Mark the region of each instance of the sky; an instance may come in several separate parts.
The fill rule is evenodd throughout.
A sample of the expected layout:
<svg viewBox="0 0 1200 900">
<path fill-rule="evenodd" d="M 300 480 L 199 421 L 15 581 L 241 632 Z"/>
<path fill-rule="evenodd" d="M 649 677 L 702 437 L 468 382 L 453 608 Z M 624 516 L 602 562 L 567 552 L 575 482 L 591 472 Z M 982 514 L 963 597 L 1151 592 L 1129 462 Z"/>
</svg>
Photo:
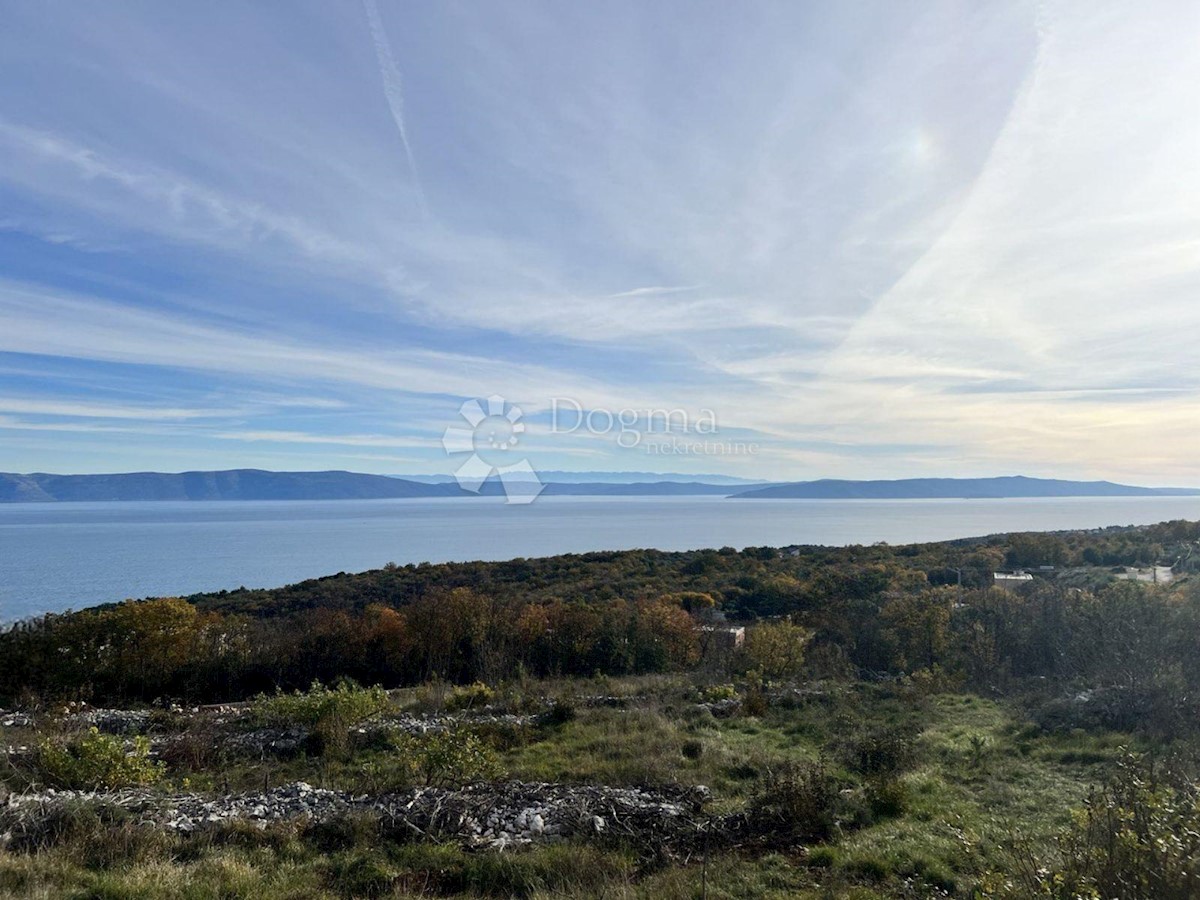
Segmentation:
<svg viewBox="0 0 1200 900">
<path fill-rule="evenodd" d="M 447 428 L 471 428 L 460 407 L 493 395 L 525 429 L 508 455 L 541 470 L 708 472 L 767 479 L 1028 475 L 1200 486 L 1200 5 L 1189 2 L 720 2 L 498 3 L 264 0 L 253 4 L 0 2 L 0 472 L 100 472 L 239 468 L 449 474 L 462 462 L 441 441 Z"/>
</svg>

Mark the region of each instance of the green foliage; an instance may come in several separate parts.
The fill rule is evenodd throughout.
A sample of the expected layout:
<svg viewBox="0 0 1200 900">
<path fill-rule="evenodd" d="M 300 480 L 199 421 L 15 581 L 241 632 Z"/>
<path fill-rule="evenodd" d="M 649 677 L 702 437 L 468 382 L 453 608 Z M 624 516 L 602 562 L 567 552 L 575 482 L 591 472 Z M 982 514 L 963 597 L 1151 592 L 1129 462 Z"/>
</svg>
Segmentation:
<svg viewBox="0 0 1200 900">
<path fill-rule="evenodd" d="M 852 772 L 869 778 L 885 780 L 894 778 L 912 766 L 916 760 L 915 731 L 911 726 L 897 725 L 886 725 L 857 730 L 836 744 L 836 751 L 840 761 Z"/>
<path fill-rule="evenodd" d="M 173 848 L 174 839 L 160 830 L 142 826 L 135 815 L 113 805 L 79 802 L 52 808 L 45 817 L 28 819 L 9 829 L 5 849 L 10 853 L 33 854 L 53 854 L 91 870 L 117 869 L 140 863 L 155 862 L 167 857 Z"/>
<path fill-rule="evenodd" d="M 252 717 L 261 724 L 279 727 L 301 725 L 310 729 L 318 752 L 334 755 L 345 753 L 349 745 L 349 732 L 354 726 L 390 710 L 393 706 L 387 693 L 381 687 L 363 688 L 345 681 L 332 688 L 327 688 L 319 682 L 313 682 L 308 691 L 288 693 L 278 692 L 273 695 L 260 695 L 253 700 Z"/>
<path fill-rule="evenodd" d="M 700 692 L 701 698 L 704 702 L 713 703 L 736 699 L 737 695 L 736 686 L 730 683 L 705 686 Z"/>
<path fill-rule="evenodd" d="M 438 678 L 450 683 L 498 683 L 521 671 L 535 677 L 644 674 L 688 669 L 698 662 L 702 642 L 689 609 L 703 618 L 715 604 L 729 618 L 749 623 L 745 664 L 774 679 L 816 674 L 909 673 L 934 692 L 966 683 L 979 690 L 1004 692 L 1029 677 L 1200 697 L 1200 591 L 1185 578 L 1166 585 L 1119 583 L 1095 567 L 1175 560 L 1180 575 L 1200 568 L 1200 523 L 1174 522 L 1153 526 L 1048 535 L 1014 535 L 898 547 L 805 547 L 784 555 L 770 548 L 672 553 L 643 550 L 497 562 L 393 567 L 355 575 L 338 575 L 271 591 L 238 591 L 194 598 L 147 601 L 46 617 L 0 632 L 0 704 L 31 695 L 109 703 L 166 696 L 213 701 L 352 678 L 363 684 L 415 684 Z M 1020 592 L 991 589 L 991 573 L 1006 560 L 1053 567 Z M 1195 702 L 1178 705 L 1163 733 L 1200 721 Z"/>
<path fill-rule="evenodd" d="M 417 783 L 429 786 L 447 787 L 500 778 L 503 773 L 497 752 L 476 734 L 463 730 L 434 731 L 417 734 L 400 733 L 390 736 L 390 752 L 384 760 L 371 762 L 362 767 L 360 784 L 374 794 L 403 789 Z"/>
<path fill-rule="evenodd" d="M 543 725 L 553 727 L 562 726 L 574 720 L 578 714 L 574 704 L 559 697 L 554 703 L 551 708 L 541 719 Z"/>
<path fill-rule="evenodd" d="M 1016 824 L 1027 837 L 1035 869 L 1064 870 L 1056 836 L 1093 781 L 1103 778 L 1129 736 L 1047 733 L 1029 725 L 1004 703 L 972 695 L 919 698 L 897 682 L 811 684 L 756 718 L 695 716 L 696 690 L 686 677 L 524 684 L 525 699 L 589 694 L 635 698 L 621 706 L 580 705 L 573 720 L 557 728 L 525 727 L 522 741 L 500 745 L 484 735 L 494 761 L 519 780 L 618 785 L 708 785 L 714 792 L 712 838 L 705 865 L 639 860 L 637 847 L 604 850 L 586 836 L 514 853 L 485 853 L 427 841 L 372 814 L 273 825 L 261 831 L 248 821 L 177 836 L 140 825 L 142 816 L 88 804 L 20 831 L 0 858 L 0 896 L 209 896 L 261 898 L 407 896 L 696 898 L 706 869 L 709 897 L 896 898 L 966 897 L 987 868 L 1018 886 L 1021 868 L 997 849 Z M 417 737 L 353 745 L 351 758 L 340 760 L 303 755 L 283 760 L 208 760 L 194 776 L 207 789 L 237 793 L 300 780 L 358 794 L 376 794 L 429 781 L 450 786 L 472 775 L 436 775 L 455 739 Z M 1153 780 L 1143 768 L 1138 776 L 1159 791 L 1181 791 L 1187 779 L 1165 775 L 1160 761 Z M 198 724 L 188 715 L 158 725 L 172 735 Z M 1005 898 L 1038 896 L 1016 886 Z M 986 746 L 986 765 L 976 765 L 979 746 Z M 739 850 L 724 850 L 727 833 Z"/>
<path fill-rule="evenodd" d="M 1058 536 L 1043 534 L 1017 534 L 1010 536 L 1008 549 L 1005 556 L 1005 564 L 1010 567 L 1028 568 L 1045 565 L 1056 566 L 1062 565 L 1067 561 L 1068 555 L 1066 544 Z"/>
<path fill-rule="evenodd" d="M 264 725 L 283 726 L 299 724 L 315 728 L 326 722 L 335 720 L 349 727 L 367 720 L 389 709 L 391 705 L 386 691 L 379 687 L 363 688 L 348 682 L 343 682 L 329 689 L 316 680 L 306 692 L 297 691 L 290 693 L 278 692 L 273 695 L 260 694 L 253 702 L 253 718 Z"/>
<path fill-rule="evenodd" d="M 825 839 L 830 836 L 838 817 L 841 785 L 824 764 L 809 762 L 791 762 L 779 767 L 768 775 L 761 790 L 748 804 L 748 821 L 752 830 L 774 844 L 785 845 Z"/>
<path fill-rule="evenodd" d="M 755 670 L 747 674 L 747 681 L 742 699 L 741 714 L 747 717 L 761 717 L 769 711 L 769 702 L 761 674 Z"/>
<path fill-rule="evenodd" d="M 127 750 L 124 739 L 100 733 L 95 727 L 84 735 L 64 743 L 46 739 L 39 745 L 36 754 L 35 768 L 39 778 L 51 787 L 86 790 L 113 789 L 151 784 L 161 779 L 165 771 L 165 765 L 150 758 L 150 740 L 141 736 L 133 738 Z"/>
<path fill-rule="evenodd" d="M 328 875 L 329 885 L 345 896 L 359 898 L 376 898 L 391 893 L 394 884 L 399 876 L 398 870 L 379 851 L 359 850 L 351 853 L 337 856 L 331 862 Z"/>
<path fill-rule="evenodd" d="M 457 711 L 488 706 L 495 698 L 495 691 L 486 684 L 479 680 L 470 685 L 454 688 L 446 700 L 446 708 L 451 711 Z"/>
<path fill-rule="evenodd" d="M 1114 777 L 1103 787 L 1091 793 L 1069 827 L 1059 836 L 1054 856 L 1045 855 L 1029 841 L 1013 841 L 1005 871 L 989 873 L 983 880 L 983 896 L 990 898 L 1046 898 L 1052 900 L 1119 897 L 1123 900 L 1192 900 L 1200 891 L 1200 784 L 1193 777 L 1179 773 L 1156 773 L 1147 760 L 1127 756 Z"/>
<path fill-rule="evenodd" d="M 768 678 L 783 678 L 799 676 L 803 669 L 806 648 L 814 636 L 810 630 L 786 621 L 760 623 L 748 630 L 745 645 L 745 654 L 751 666 Z"/>
</svg>

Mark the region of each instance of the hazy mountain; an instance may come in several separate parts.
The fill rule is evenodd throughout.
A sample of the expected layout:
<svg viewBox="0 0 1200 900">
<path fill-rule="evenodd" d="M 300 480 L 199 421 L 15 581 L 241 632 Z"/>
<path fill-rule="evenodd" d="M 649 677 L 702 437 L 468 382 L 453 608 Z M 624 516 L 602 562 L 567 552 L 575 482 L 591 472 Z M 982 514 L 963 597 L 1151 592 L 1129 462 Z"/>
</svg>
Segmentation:
<svg viewBox="0 0 1200 900">
<path fill-rule="evenodd" d="M 739 492 L 732 496 L 736 499 L 921 499 L 1075 497 L 1095 497 L 1200 495 L 1200 489 L 1178 488 L 1151 488 L 1123 485 L 1105 481 L 1085 482 L 1012 476 L 968 479 L 932 478 L 857 481 L 828 479 L 806 482 L 780 484 Z"/>
<path fill-rule="evenodd" d="M 650 472 L 572 471 L 550 470 L 537 472 L 539 480 L 545 484 L 584 484 L 588 485 L 617 484 L 623 485 L 634 484 L 684 483 L 693 484 L 745 486 L 764 485 L 769 482 L 762 479 L 749 479 L 717 474 L 657 473 Z M 422 483 L 441 484 L 454 482 L 454 475 L 417 475 L 399 474 L 391 477 Z"/>
<path fill-rule="evenodd" d="M 725 497 L 740 487 L 723 484 L 709 484 L 694 482 L 661 481 L 622 484 L 616 483 L 583 483 L 553 482 L 545 483 L 543 495 L 576 496 L 680 496 L 713 495 Z M 501 492 L 501 485 L 489 483 L 484 488 L 484 494 L 497 494 Z"/>
<path fill-rule="evenodd" d="M 420 482 L 396 477 L 338 471 L 310 472 L 278 472 L 244 469 L 212 472 L 106 474 L 102 475 L 0 474 L 0 502 L 286 500 L 318 500 L 472 497 L 452 482 Z M 1107 482 L 1080 482 L 1017 477 L 973 479 L 912 479 L 893 481 L 825 480 L 785 484 L 770 484 L 747 490 L 744 484 L 714 483 L 663 476 L 658 481 L 555 481 L 552 473 L 545 473 L 543 494 L 552 496 L 731 496 L 738 499 L 781 498 L 806 499 L 894 499 L 1199 495 L 1199 489 L 1135 487 Z M 485 484 L 479 495 L 493 497 L 504 495 L 503 485 L 495 477 Z M 569 473 L 578 475 L 617 473 Z"/>
<path fill-rule="evenodd" d="M 339 471 L 311 472 L 276 472 L 248 469 L 210 472 L 109 474 L 105 475 L 0 474 L 0 502 L 156 501 L 389 499 L 394 498 L 453 497 L 475 496 L 459 489 L 453 481 L 419 482 L 395 477 Z M 544 493 L 550 495 L 645 496 L 726 495 L 736 488 L 726 485 L 665 480 L 635 483 L 546 483 Z M 491 479 L 480 493 L 484 496 L 501 496 L 504 488 L 497 479 Z"/>
<path fill-rule="evenodd" d="M 295 500 L 362 499 L 449 496 L 459 493 L 454 486 L 420 484 L 381 476 L 340 471 L 310 472 L 281 472 L 241 469 L 235 470 L 170 474 L 150 472 L 100 475 L 0 474 L 0 502 L 207 500 Z"/>
</svg>

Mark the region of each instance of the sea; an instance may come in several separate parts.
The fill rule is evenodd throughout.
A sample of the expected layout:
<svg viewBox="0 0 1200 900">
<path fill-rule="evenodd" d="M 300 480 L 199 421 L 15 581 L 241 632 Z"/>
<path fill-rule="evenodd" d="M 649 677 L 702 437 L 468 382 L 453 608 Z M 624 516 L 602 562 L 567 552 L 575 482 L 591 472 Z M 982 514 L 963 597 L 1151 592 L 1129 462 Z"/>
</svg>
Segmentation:
<svg viewBox="0 0 1200 900">
<path fill-rule="evenodd" d="M 319 576 L 409 563 L 507 559 L 604 550 L 651 548 L 664 550 L 809 544 L 834 545 L 925 542 L 1006 532 L 1082 529 L 1200 518 L 1200 497 L 1069 498 L 962 500 L 736 500 L 717 497 L 543 497 L 528 506 L 510 505 L 497 498 L 249 502 L 136 502 L 0 504 L 0 623 L 128 598 L 181 595 L 241 587 L 275 587 Z"/>
</svg>

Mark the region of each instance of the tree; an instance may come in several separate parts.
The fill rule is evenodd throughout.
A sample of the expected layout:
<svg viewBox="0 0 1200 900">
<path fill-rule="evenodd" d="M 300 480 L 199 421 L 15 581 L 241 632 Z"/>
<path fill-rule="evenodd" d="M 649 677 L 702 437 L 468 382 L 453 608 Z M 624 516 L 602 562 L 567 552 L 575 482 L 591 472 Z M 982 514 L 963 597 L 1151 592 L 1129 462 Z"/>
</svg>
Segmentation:
<svg viewBox="0 0 1200 900">
<path fill-rule="evenodd" d="M 894 661 L 897 668 L 908 671 L 932 667 L 944 661 L 949 641 L 949 628 L 956 590 L 951 588 L 937 588 L 893 599 L 883 607 L 882 616 L 885 626 L 885 634 L 893 644 L 896 656 Z"/>
<path fill-rule="evenodd" d="M 807 648 L 812 638 L 812 632 L 801 626 L 782 620 L 759 624 L 748 629 L 745 647 L 746 656 L 751 666 L 768 678 L 780 678 L 795 677 L 802 672 Z"/>
</svg>

